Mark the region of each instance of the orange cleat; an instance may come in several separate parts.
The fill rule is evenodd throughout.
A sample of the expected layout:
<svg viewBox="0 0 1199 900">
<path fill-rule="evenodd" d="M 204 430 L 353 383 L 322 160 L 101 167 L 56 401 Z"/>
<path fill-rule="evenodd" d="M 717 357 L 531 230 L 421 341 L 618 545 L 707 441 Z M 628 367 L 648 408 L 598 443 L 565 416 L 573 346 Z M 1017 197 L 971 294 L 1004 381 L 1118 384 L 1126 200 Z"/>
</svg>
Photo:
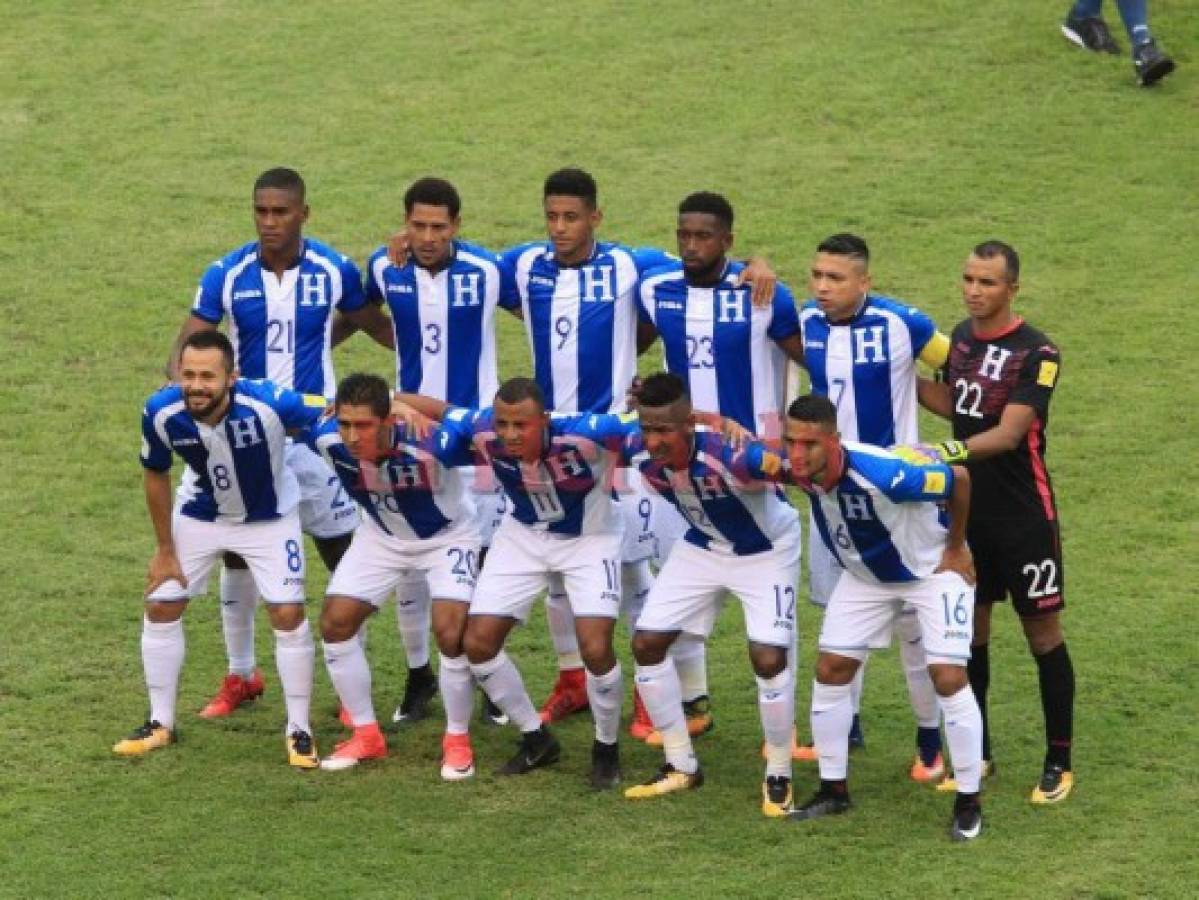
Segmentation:
<svg viewBox="0 0 1199 900">
<path fill-rule="evenodd" d="M 799 744 L 797 740 L 797 734 L 794 728 L 792 732 L 791 752 L 791 756 L 794 761 L 809 762 L 817 761 L 818 757 L 813 744 Z M 763 742 L 761 753 L 763 759 L 767 759 L 767 746 Z"/>
<path fill-rule="evenodd" d="M 653 723 L 638 691 L 634 688 L 633 694 L 634 704 L 634 714 L 629 726 L 629 733 L 635 739 L 645 741 L 655 730 Z"/>
<path fill-rule="evenodd" d="M 551 693 L 540 710 L 541 721 L 545 724 L 553 724 L 575 713 L 588 709 L 589 702 L 586 690 L 586 676 L 584 668 L 560 669 L 557 680 Z"/>
<path fill-rule="evenodd" d="M 387 754 L 387 743 L 376 721 L 367 725 L 355 727 L 352 736 L 346 741 L 336 744 L 333 754 L 320 761 L 321 770 L 336 771 L 350 768 L 365 760 L 384 758 Z"/>
<path fill-rule="evenodd" d="M 442 745 L 443 755 L 440 773 L 443 779 L 449 781 L 457 781 L 471 778 L 475 773 L 473 762 L 473 751 L 469 734 L 452 734 L 446 733 L 443 738 Z"/>
<path fill-rule="evenodd" d="M 198 714 L 205 718 L 216 718 L 229 716 L 240 706 L 262 696 L 266 684 L 260 671 L 256 669 L 248 679 L 232 672 L 225 677 L 217 694 Z"/>
<path fill-rule="evenodd" d="M 714 720 L 711 713 L 709 697 L 702 695 L 692 700 L 683 702 L 683 708 L 689 737 L 695 738 L 708 732 L 714 727 Z M 655 730 L 644 739 L 648 745 L 656 747 L 663 747 L 664 740 L 660 732 Z"/>
<path fill-rule="evenodd" d="M 946 771 L 942 754 L 938 753 L 931 765 L 925 765 L 917 752 L 909 772 L 911 780 L 915 782 L 929 784 L 939 782 L 944 778 Z"/>
</svg>

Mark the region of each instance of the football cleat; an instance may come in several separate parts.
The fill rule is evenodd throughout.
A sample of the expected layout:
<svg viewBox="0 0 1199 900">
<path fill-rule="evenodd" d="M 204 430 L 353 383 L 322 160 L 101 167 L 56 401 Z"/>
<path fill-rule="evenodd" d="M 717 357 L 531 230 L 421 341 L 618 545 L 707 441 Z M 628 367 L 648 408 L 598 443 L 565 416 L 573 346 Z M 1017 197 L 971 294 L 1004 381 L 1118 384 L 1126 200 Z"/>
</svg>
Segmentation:
<svg viewBox="0 0 1199 900">
<path fill-rule="evenodd" d="M 645 741 L 655 733 L 655 728 L 639 692 L 634 687 L 633 698 L 634 702 L 633 717 L 629 726 L 629 733 L 634 739 Z"/>
<path fill-rule="evenodd" d="M 592 788 L 597 791 L 602 791 L 614 789 L 620 785 L 621 773 L 619 755 L 619 746 L 616 742 L 609 744 L 595 739 L 592 750 L 592 767 L 590 775 L 590 783 Z"/>
<path fill-rule="evenodd" d="M 1040 805 L 1051 804 L 1064 801 L 1071 793 L 1074 781 L 1072 772 L 1057 765 L 1049 765 L 1045 769 L 1039 782 L 1032 792 L 1030 798 L 1031 803 Z"/>
<path fill-rule="evenodd" d="M 502 726 L 509 724 L 509 718 L 498 705 L 496 705 L 486 693 L 481 691 L 482 701 L 480 716 L 483 723 L 490 726 Z"/>
<path fill-rule="evenodd" d="M 313 769 L 318 767 L 320 763 L 314 740 L 308 732 L 296 730 L 286 737 L 286 745 L 288 753 L 288 764 L 294 768 L 303 769 Z"/>
<path fill-rule="evenodd" d="M 409 669 L 403 697 L 400 704 L 393 713 L 393 722 L 399 724 L 410 724 L 428 717 L 430 704 L 437 691 L 437 683 L 430 667 L 427 665 Z"/>
<path fill-rule="evenodd" d="M 1071 15 L 1061 24 L 1061 33 L 1067 40 L 1084 49 L 1094 52 L 1105 52 L 1111 54 L 1119 54 L 1120 47 L 1111 34 L 1105 21 L 1100 17 L 1078 17 Z"/>
<path fill-rule="evenodd" d="M 265 688 L 265 682 L 260 670 L 256 669 L 248 679 L 233 672 L 226 675 L 218 692 L 198 714 L 205 718 L 216 718 L 229 716 L 240 706 L 261 696 Z"/>
<path fill-rule="evenodd" d="M 473 751 L 469 734 L 452 734 L 446 733 L 443 738 L 442 745 L 443 756 L 440 773 L 443 780 L 452 781 L 458 781 L 471 778 L 475 773 Z"/>
<path fill-rule="evenodd" d="M 502 776 L 526 774 L 534 769 L 550 765 L 557 762 L 560 757 L 560 744 L 550 731 L 543 725 L 539 730 L 523 734 L 517 752 L 510 760 L 497 770 L 496 774 Z"/>
<path fill-rule="evenodd" d="M 1175 67 L 1173 59 L 1163 53 L 1152 38 L 1135 46 L 1132 51 L 1132 56 L 1135 76 L 1138 84 L 1143 87 L 1149 87 L 1171 73 Z"/>
<path fill-rule="evenodd" d="M 977 838 L 982 832 L 982 814 L 981 807 L 976 797 L 964 799 L 960 794 L 955 803 L 950 825 L 950 839 L 956 842 L 964 842 Z"/>
<path fill-rule="evenodd" d="M 352 729 L 355 727 L 352 717 L 348 709 L 344 705 L 340 705 L 338 712 L 338 720 L 344 727 Z"/>
<path fill-rule="evenodd" d="M 347 740 L 336 744 L 334 752 L 328 757 L 320 761 L 320 769 L 327 771 L 338 771 L 354 767 L 364 760 L 384 758 L 387 754 L 387 747 L 385 738 L 376 722 L 354 728 L 352 736 Z"/>
<path fill-rule="evenodd" d="M 909 773 L 911 780 L 920 783 L 932 783 L 937 782 L 945 776 L 945 768 L 942 754 L 938 753 L 931 765 L 925 765 L 919 753 L 917 753 L 910 769 Z"/>
<path fill-rule="evenodd" d="M 773 818 L 780 818 L 785 817 L 791 812 L 793 805 L 792 780 L 784 776 L 767 776 L 763 784 L 762 793 L 762 811 L 765 816 Z"/>
<path fill-rule="evenodd" d="M 788 820 L 798 821 L 842 814 L 848 811 L 851 807 L 851 802 L 847 790 L 837 791 L 822 784 L 821 788 L 804 804 L 787 812 Z"/>
<path fill-rule="evenodd" d="M 704 782 L 702 770 L 697 767 L 695 773 L 686 773 L 678 770 L 672 765 L 666 762 L 648 782 L 625 789 L 624 795 L 626 799 L 648 799 L 672 793 L 699 788 Z"/>
<path fill-rule="evenodd" d="M 710 700 L 705 694 L 692 700 L 683 702 L 683 709 L 689 736 L 693 738 L 703 735 L 714 728 L 714 720 L 710 710 Z M 664 739 L 660 732 L 655 729 L 644 739 L 647 745 L 655 747 L 663 747 Z"/>
<path fill-rule="evenodd" d="M 938 782 L 935 789 L 939 792 L 957 792 L 957 783 L 951 772 L 947 772 L 940 782 Z M 985 779 L 992 777 L 996 772 L 996 766 L 993 760 L 984 760 L 982 766 L 982 778 Z"/>
<path fill-rule="evenodd" d="M 557 680 L 549 696 L 539 711 L 541 720 L 544 724 L 554 724 L 575 713 L 588 709 L 589 705 L 586 689 L 586 677 L 584 668 L 560 669 Z"/>
<path fill-rule="evenodd" d="M 116 743 L 112 749 L 115 754 L 123 756 L 139 756 L 168 745 L 174 742 L 174 735 L 172 731 L 154 720 L 148 720 L 128 737 Z"/>
</svg>

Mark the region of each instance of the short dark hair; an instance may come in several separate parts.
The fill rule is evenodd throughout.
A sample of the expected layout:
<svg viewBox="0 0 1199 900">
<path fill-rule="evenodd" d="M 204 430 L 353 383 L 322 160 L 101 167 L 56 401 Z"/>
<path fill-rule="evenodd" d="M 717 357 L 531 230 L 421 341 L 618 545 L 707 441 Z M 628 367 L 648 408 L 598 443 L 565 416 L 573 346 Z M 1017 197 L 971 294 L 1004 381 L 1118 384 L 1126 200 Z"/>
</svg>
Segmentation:
<svg viewBox="0 0 1199 900">
<path fill-rule="evenodd" d="M 679 215 L 690 213 L 703 213 L 715 216 L 724 226 L 727 230 L 731 231 L 734 223 L 734 211 L 728 200 L 720 194 L 706 191 L 700 191 L 688 195 L 680 204 L 678 210 Z"/>
<path fill-rule="evenodd" d="M 263 172 L 255 181 L 253 190 L 255 194 L 261 189 L 278 189 L 292 192 L 303 202 L 306 196 L 306 187 L 303 179 L 298 172 L 290 168 L 282 167 L 276 167 Z"/>
<path fill-rule="evenodd" d="M 1000 256 L 1005 260 L 1005 274 L 1009 283 L 1018 283 L 1020 272 L 1020 261 L 1016 250 L 1008 244 L 1002 241 L 991 239 L 978 244 L 973 250 L 973 255 L 981 259 L 991 259 Z"/>
<path fill-rule="evenodd" d="M 849 233 L 838 233 L 828 237 L 818 245 L 817 252 L 840 256 L 844 256 L 859 262 L 864 266 L 868 268 L 870 256 L 868 245 L 863 239 L 856 235 Z"/>
<path fill-rule="evenodd" d="M 544 184 L 543 197 L 548 197 L 552 195 L 576 197 L 582 199 L 593 209 L 597 207 L 598 193 L 597 185 L 593 177 L 587 172 L 578 168 L 564 168 L 551 173 L 546 179 Z"/>
<path fill-rule="evenodd" d="M 405 214 L 411 214 L 415 204 L 446 207 L 451 218 L 458 218 L 461 206 L 460 197 L 454 185 L 445 179 L 434 177 L 423 177 L 414 182 L 407 190 L 403 199 Z"/>
<path fill-rule="evenodd" d="M 184 351 L 189 348 L 200 350 L 218 350 L 222 353 L 227 371 L 232 372 L 235 367 L 235 355 L 233 346 L 229 338 L 222 332 L 212 329 L 206 329 L 189 334 L 183 342 L 180 349 L 180 361 Z"/>
<path fill-rule="evenodd" d="M 819 424 L 830 428 L 835 431 L 837 424 L 837 411 L 835 406 L 826 396 L 812 394 L 798 396 L 788 407 L 787 414 L 789 418 L 804 422 Z"/>
<path fill-rule="evenodd" d="M 545 406 L 544 392 L 534 379 L 526 377 L 515 377 L 509 379 L 502 384 L 496 394 L 494 399 L 510 404 L 515 404 L 531 398 L 544 410 Z"/>
<path fill-rule="evenodd" d="M 364 406 L 369 407 L 374 415 L 382 419 L 388 418 L 391 408 L 392 394 L 387 382 L 377 375 L 364 373 L 354 373 L 344 378 L 338 385 L 335 398 L 335 406 L 338 410 L 345 405 Z"/>
<path fill-rule="evenodd" d="M 688 394 L 684 382 L 677 375 L 663 372 L 651 375 L 645 378 L 637 392 L 638 405 L 646 407 L 657 408 L 669 406 L 682 399 L 688 399 Z"/>
</svg>

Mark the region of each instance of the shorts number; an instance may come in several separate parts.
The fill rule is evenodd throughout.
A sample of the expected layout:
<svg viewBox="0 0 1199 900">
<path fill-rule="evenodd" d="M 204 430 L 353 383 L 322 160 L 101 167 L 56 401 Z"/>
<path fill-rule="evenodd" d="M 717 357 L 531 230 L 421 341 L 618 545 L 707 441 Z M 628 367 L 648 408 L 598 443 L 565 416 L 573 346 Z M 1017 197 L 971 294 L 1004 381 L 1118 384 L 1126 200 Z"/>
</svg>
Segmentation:
<svg viewBox="0 0 1199 900">
<path fill-rule="evenodd" d="M 642 533 L 648 533 L 650 529 L 652 509 L 651 501 L 647 497 L 642 497 L 638 504 L 638 516 L 643 520 Z"/>
<path fill-rule="evenodd" d="M 853 545 L 852 541 L 848 534 L 848 530 L 846 525 L 843 523 L 838 525 L 834 532 L 833 537 L 836 544 L 844 550 L 851 550 Z"/>
<path fill-rule="evenodd" d="M 441 333 L 441 327 L 434 323 L 430 323 L 424 326 L 425 334 L 425 342 L 422 348 L 423 352 L 430 354 L 439 354 L 442 348 Z"/>
<path fill-rule="evenodd" d="M 572 322 L 567 316 L 559 316 L 555 321 L 554 326 L 554 330 L 559 339 L 556 349 L 561 350 L 565 348 L 572 331 Z"/>
<path fill-rule="evenodd" d="M 295 323 L 291 320 L 286 321 L 275 319 L 268 320 L 267 348 L 268 352 L 293 354 L 295 350 Z"/>
<path fill-rule="evenodd" d="M 960 593 L 951 608 L 951 600 L 949 594 L 943 592 L 942 597 L 946 627 L 954 625 L 963 626 L 969 622 L 970 612 L 966 605 L 967 593 Z"/>
<path fill-rule="evenodd" d="M 983 389 L 980 385 L 969 382 L 965 379 L 959 378 L 955 383 L 954 388 L 958 391 L 954 410 L 957 414 L 973 418 L 982 418 L 983 414 L 980 408 L 983 398 Z"/>
<path fill-rule="evenodd" d="M 289 571 L 297 573 L 301 571 L 303 562 L 300 545 L 294 539 L 290 539 L 285 542 L 284 546 L 287 556 L 287 564 Z"/>
<path fill-rule="evenodd" d="M 465 550 L 458 548 L 449 548 L 446 555 L 452 557 L 451 572 L 456 575 L 476 578 L 479 570 L 477 554 L 471 550 Z"/>
<path fill-rule="evenodd" d="M 1037 599 L 1058 594 L 1060 589 L 1057 583 L 1058 577 L 1056 563 L 1052 558 L 1048 558 L 1039 563 L 1032 563 L 1025 565 L 1022 569 L 1023 574 L 1030 577 L 1030 583 L 1027 593 L 1028 599 Z"/>
<path fill-rule="evenodd" d="M 212 472 L 212 476 L 215 487 L 220 490 L 229 490 L 232 486 L 228 468 L 224 465 L 218 464 L 213 467 Z"/>
<path fill-rule="evenodd" d="M 339 477 L 335 475 L 328 478 L 327 486 L 336 488 L 336 492 L 330 504 L 330 509 L 339 509 L 347 504 L 347 500 Z"/>
<path fill-rule="evenodd" d="M 617 591 L 620 583 L 619 561 L 604 559 L 603 562 L 606 585 L 606 590 L 612 592 Z"/>
<path fill-rule="evenodd" d="M 776 610 L 776 618 L 788 620 L 789 621 L 794 619 L 795 604 L 795 588 L 789 585 L 785 586 L 774 585 L 774 589 Z"/>
<path fill-rule="evenodd" d="M 688 335 L 686 339 L 688 362 L 690 368 L 715 368 L 713 342 L 710 336 L 695 337 Z"/>
</svg>

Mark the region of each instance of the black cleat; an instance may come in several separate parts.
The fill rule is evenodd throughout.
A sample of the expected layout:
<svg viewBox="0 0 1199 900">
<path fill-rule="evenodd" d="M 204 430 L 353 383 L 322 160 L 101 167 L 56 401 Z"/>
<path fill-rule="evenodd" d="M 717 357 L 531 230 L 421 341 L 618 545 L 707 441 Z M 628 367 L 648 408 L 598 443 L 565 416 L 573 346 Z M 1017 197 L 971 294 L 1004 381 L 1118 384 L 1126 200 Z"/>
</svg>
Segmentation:
<svg viewBox="0 0 1199 900">
<path fill-rule="evenodd" d="M 614 789 L 619 786 L 621 779 L 621 774 L 618 743 L 607 744 L 595 739 L 592 749 L 592 767 L 590 777 L 590 783 L 593 790 L 602 791 Z"/>
<path fill-rule="evenodd" d="M 482 702 L 480 713 L 480 718 L 483 724 L 491 726 L 503 726 L 509 724 L 509 718 L 488 696 L 485 692 L 481 692 Z"/>
<path fill-rule="evenodd" d="M 815 795 L 805 803 L 787 813 L 787 818 L 794 821 L 813 819 L 833 815 L 843 814 L 849 810 L 852 805 L 847 791 L 836 791 L 822 785 Z"/>
<path fill-rule="evenodd" d="M 1081 48 L 1094 52 L 1104 52 L 1117 55 L 1121 50 L 1103 19 L 1099 17 L 1080 17 L 1070 16 L 1061 24 L 1061 31 L 1064 37 Z"/>
<path fill-rule="evenodd" d="M 1153 38 L 1136 45 L 1133 49 L 1132 54 L 1135 76 L 1139 85 L 1143 87 L 1149 87 L 1168 75 L 1175 69 L 1174 60 L 1160 51 Z"/>
<path fill-rule="evenodd" d="M 982 829 L 982 811 L 976 795 L 967 796 L 959 795 L 956 799 L 950 825 L 950 839 L 955 842 L 963 842 L 972 840 L 980 836 Z"/>
<path fill-rule="evenodd" d="M 430 666 L 426 665 L 421 667 L 409 669 L 408 676 L 402 701 L 393 714 L 393 723 L 406 724 L 419 721 L 429 716 L 429 706 L 437 691 L 437 683 Z"/>
<path fill-rule="evenodd" d="M 523 734 L 517 752 L 510 760 L 497 770 L 496 774 L 501 776 L 526 774 L 534 769 L 550 765 L 557 762 L 560 757 L 560 744 L 547 727 L 543 726 L 536 731 Z"/>
</svg>

